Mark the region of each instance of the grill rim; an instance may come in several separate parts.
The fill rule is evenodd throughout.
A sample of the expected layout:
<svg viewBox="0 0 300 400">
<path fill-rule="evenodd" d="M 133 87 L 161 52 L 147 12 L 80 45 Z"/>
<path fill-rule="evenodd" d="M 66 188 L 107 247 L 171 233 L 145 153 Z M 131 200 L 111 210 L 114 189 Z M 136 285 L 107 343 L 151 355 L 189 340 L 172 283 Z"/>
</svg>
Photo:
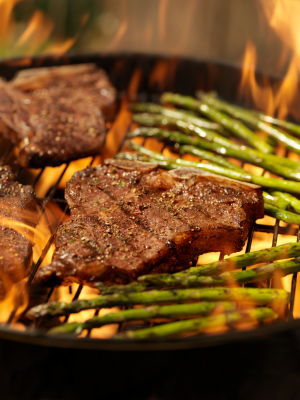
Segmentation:
<svg viewBox="0 0 300 400">
<path fill-rule="evenodd" d="M 144 350 L 148 351 L 157 350 L 171 350 L 178 349 L 197 348 L 221 345 L 235 341 L 256 340 L 277 333 L 289 331 L 294 331 L 300 327 L 300 318 L 299 320 L 281 321 L 276 323 L 245 331 L 231 331 L 219 334 L 211 335 L 201 335 L 178 339 L 157 339 L 154 341 L 116 341 L 112 339 L 93 339 L 89 337 L 82 338 L 78 338 L 70 336 L 60 337 L 52 337 L 37 328 L 33 331 L 20 332 L 12 329 L 7 326 L 0 327 L 0 339 L 4 339 L 24 343 L 33 344 L 50 347 L 55 347 L 83 349 L 114 350 L 119 350 L 123 351 L 132 350 Z M 130 52 L 123 52 L 119 53 L 97 53 L 69 54 L 58 57 L 49 55 L 43 56 L 25 57 L 0 60 L 0 72 L 3 68 L 14 71 L 11 77 L 19 70 L 44 66 L 70 65 L 85 62 L 94 62 L 101 65 L 102 60 L 109 60 L 108 64 L 122 58 L 134 61 L 131 72 L 132 73 L 136 67 L 143 65 L 143 60 L 155 62 L 159 60 L 164 60 L 168 61 L 175 60 L 193 62 L 199 65 L 213 65 L 217 67 L 229 68 L 239 73 L 242 69 L 235 64 L 216 60 L 194 57 L 181 57 L 172 55 L 158 54 L 149 54 Z M 273 235 L 275 238 L 275 226 L 267 225 L 270 233 L 273 229 Z M 261 231 L 263 231 L 263 225 L 255 224 L 255 230 L 261 226 Z M 268 75 L 268 78 L 277 80 L 278 77 Z M 30 64 L 24 65 L 24 60 L 30 60 Z M 255 71 L 259 75 L 261 71 Z"/>
<path fill-rule="evenodd" d="M 226 333 L 205 335 L 197 335 L 180 339 L 172 338 L 163 338 L 152 341 L 121 340 L 105 339 L 93 339 L 89 337 L 79 338 L 72 336 L 58 336 L 52 337 L 46 334 L 42 334 L 40 330 L 21 332 L 6 327 L 0 328 L 0 340 L 7 340 L 24 344 L 28 344 L 53 348 L 70 348 L 78 350 L 129 351 L 161 351 L 184 350 L 220 346 L 242 342 L 247 342 L 267 339 L 272 336 L 284 333 L 291 333 L 300 332 L 300 319 L 297 320 L 276 322 L 272 324 L 263 326 L 249 330 L 241 331 L 233 331 Z"/>
</svg>

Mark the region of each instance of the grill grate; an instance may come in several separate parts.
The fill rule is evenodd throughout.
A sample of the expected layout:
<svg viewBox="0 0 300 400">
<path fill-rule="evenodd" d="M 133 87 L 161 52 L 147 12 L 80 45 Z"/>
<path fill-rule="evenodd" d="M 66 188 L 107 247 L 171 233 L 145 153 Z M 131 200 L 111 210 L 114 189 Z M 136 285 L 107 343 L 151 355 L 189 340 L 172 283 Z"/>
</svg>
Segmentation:
<svg viewBox="0 0 300 400">
<path fill-rule="evenodd" d="M 46 245 L 42 251 L 36 264 L 33 264 L 29 278 L 23 290 L 20 294 L 13 310 L 7 321 L 8 327 L 16 318 L 16 314 L 23 300 L 25 293 L 29 291 L 37 271 L 44 260 L 54 240 L 55 233 L 62 220 L 59 220 L 54 227 L 49 222 L 49 228 L 51 235 Z M 289 225 L 283 227 L 279 226 L 279 221 L 276 220 L 274 226 L 254 223 L 249 233 L 246 249 L 246 253 L 251 251 L 251 249 L 254 232 L 273 233 L 272 243 L 272 247 L 277 245 L 278 235 L 292 235 L 297 237 L 297 241 L 300 241 L 300 230 Z M 69 210 L 65 200 L 59 198 L 58 192 L 58 188 L 61 181 L 65 176 L 70 166 L 69 164 L 66 164 L 61 173 L 53 185 L 46 197 L 37 197 L 38 204 L 40 209 L 39 214 L 39 221 L 44 215 L 46 218 L 46 207 L 49 202 L 54 202 L 63 209 L 64 215 Z M 0 165 L 8 164 L 12 164 L 15 156 L 15 148 L 11 145 L 7 146 L 7 142 L 3 139 L 0 143 L 0 147 L 5 149 L 2 155 L 0 155 Z M 297 273 L 292 276 L 290 302 L 288 316 L 289 321 L 293 319 L 293 311 L 295 299 L 297 277 Z M 43 167 L 34 178 L 31 184 L 34 189 L 40 182 L 40 181 L 47 178 L 47 172 Z M 123 138 L 119 146 L 118 151 L 122 150 L 128 133 L 131 129 L 131 122 L 129 125 L 124 127 Z M 157 96 L 141 95 L 138 100 L 149 101 L 158 101 Z M 55 288 L 50 288 L 44 298 L 44 303 L 48 302 L 56 290 Z M 79 285 L 74 295 L 72 300 L 78 299 L 84 286 Z M 24 172 L 23 168 L 18 167 L 16 172 L 17 178 Z M 99 165 L 99 160 L 94 157 L 89 164 Z M 34 328 L 38 328 L 41 324 L 41 319 L 32 324 Z M 107 135 L 114 131 L 114 125 L 113 123 Z M 127 328 L 120 323 L 119 331 Z M 267 287 L 270 287 L 271 282 L 267 281 Z M 147 139 L 145 139 L 142 145 L 146 144 Z M 220 253 L 220 259 L 223 259 L 223 255 Z M 66 316 L 64 323 L 69 319 Z M 94 312 L 96 316 L 99 311 Z M 163 152 L 166 146 L 162 147 Z M 88 332 L 87 337 L 89 336 L 90 332 Z"/>
</svg>

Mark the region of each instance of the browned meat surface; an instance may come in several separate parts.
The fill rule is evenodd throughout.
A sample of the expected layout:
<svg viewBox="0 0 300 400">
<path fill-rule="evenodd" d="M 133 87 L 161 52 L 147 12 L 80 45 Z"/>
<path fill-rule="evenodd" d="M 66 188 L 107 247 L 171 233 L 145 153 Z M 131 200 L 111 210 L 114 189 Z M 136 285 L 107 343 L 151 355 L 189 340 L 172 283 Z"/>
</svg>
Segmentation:
<svg viewBox="0 0 300 400">
<path fill-rule="evenodd" d="M 32 231 L 29 226 L 34 227 L 36 222 L 36 205 L 34 192 L 31 186 L 24 186 L 14 181 L 10 168 L 5 166 L 0 168 L 0 297 L 1 299 L 14 283 L 24 278 L 31 263 L 32 255 Z"/>
<path fill-rule="evenodd" d="M 74 175 L 67 185 L 65 195 L 71 211 L 70 218 L 59 228 L 56 238 L 56 250 L 52 263 L 38 272 L 37 280 L 49 285 L 64 284 L 75 282 L 90 284 L 98 280 L 108 284 L 129 282 L 146 273 L 170 272 L 186 268 L 191 260 L 203 253 L 221 251 L 228 254 L 241 250 L 247 238 L 251 225 L 255 219 L 263 217 L 264 212 L 262 194 L 260 187 L 235 181 L 192 168 L 182 168 L 169 172 L 159 172 L 155 164 L 116 160 L 108 160 L 106 166 L 94 168 L 90 167 Z"/>
<path fill-rule="evenodd" d="M 116 94 L 104 71 L 91 64 L 84 64 L 72 66 L 45 68 L 21 71 L 14 80 L 8 83 L 0 83 L 0 132 L 20 148 L 18 161 L 21 166 L 37 168 L 45 166 L 56 166 L 69 161 L 92 155 L 98 154 L 104 144 L 106 135 L 105 116 L 111 120 L 114 109 Z"/>
</svg>

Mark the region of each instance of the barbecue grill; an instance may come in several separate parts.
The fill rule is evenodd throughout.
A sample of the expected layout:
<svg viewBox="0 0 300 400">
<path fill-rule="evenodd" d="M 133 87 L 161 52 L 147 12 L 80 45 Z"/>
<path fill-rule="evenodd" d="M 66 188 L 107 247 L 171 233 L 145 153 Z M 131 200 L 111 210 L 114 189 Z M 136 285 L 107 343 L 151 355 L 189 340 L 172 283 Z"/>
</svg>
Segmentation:
<svg viewBox="0 0 300 400">
<path fill-rule="evenodd" d="M 49 223 L 51 235 L 37 263 L 33 265 L 26 287 L 19 294 L 14 308 L 6 322 L 0 329 L 0 339 L 1 391 L 6 399 L 73 399 L 99 397 L 109 399 L 116 395 L 133 399 L 196 399 L 201 395 L 212 399 L 243 398 L 272 399 L 297 398 L 300 384 L 297 379 L 300 371 L 297 363 L 300 341 L 300 320 L 293 320 L 293 312 L 297 275 L 292 276 L 291 295 L 287 320 L 245 331 L 230 330 L 222 334 L 195 336 L 179 339 L 168 339 L 143 342 L 115 342 L 109 339 L 94 339 L 88 336 L 80 338 L 60 338 L 47 336 L 44 329 L 50 322 L 40 320 L 35 324 L 25 318 L 23 313 L 16 317 L 25 295 L 29 293 L 29 306 L 53 300 L 57 289 L 42 289 L 34 283 L 34 277 L 51 246 L 59 222 L 56 218 L 55 224 Z M 8 60 L 0 62 L 0 75 L 10 80 L 20 69 L 92 62 L 106 70 L 112 83 L 117 89 L 119 107 L 114 122 L 108 131 L 106 147 L 101 157 L 91 158 L 85 162 L 95 165 L 112 156 L 124 146 L 124 140 L 131 127 L 130 118 L 124 118 L 124 101 L 157 101 L 162 91 L 172 91 L 193 96 L 196 89 L 217 91 L 225 99 L 235 102 L 237 89 L 241 76 L 241 69 L 233 65 L 205 60 L 124 53 L 118 54 L 65 55 L 60 57 L 42 57 Z M 36 187 L 49 178 L 47 167 L 35 173 L 17 166 L 14 162 L 16 149 L 3 139 L 0 143 L 0 159 L 2 164 L 11 164 L 19 181 Z M 42 217 L 47 204 L 55 202 L 65 214 L 67 207 L 60 184 L 72 166 L 68 165 L 60 167 L 58 177 L 46 194 L 38 199 Z M 249 235 L 246 251 L 250 252 L 254 232 L 273 234 L 272 246 L 276 246 L 278 235 L 293 235 L 300 241 L 300 230 L 291 225 L 281 226 L 277 220 L 274 225 L 254 224 Z M 26 331 L 17 331 L 14 327 L 17 321 L 27 326 Z M 73 300 L 79 297 L 83 289 L 81 285 L 73 295 Z M 270 76 L 269 80 L 273 85 L 281 79 L 277 76 Z M 265 77 L 257 71 L 257 80 Z M 127 326 L 120 326 L 120 331 Z"/>
</svg>

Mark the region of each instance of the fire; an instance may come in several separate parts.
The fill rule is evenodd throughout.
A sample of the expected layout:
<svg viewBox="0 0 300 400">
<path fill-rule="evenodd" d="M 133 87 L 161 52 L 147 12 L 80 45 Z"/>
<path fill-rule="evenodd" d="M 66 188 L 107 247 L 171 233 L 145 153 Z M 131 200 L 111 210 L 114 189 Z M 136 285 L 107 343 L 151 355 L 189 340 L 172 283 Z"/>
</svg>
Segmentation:
<svg viewBox="0 0 300 400">
<path fill-rule="evenodd" d="M 64 222 L 67 217 L 56 203 L 52 202 L 48 202 L 44 205 L 44 209 L 40 216 L 38 224 L 34 231 L 34 237 L 33 241 L 35 245 L 33 249 L 33 260 L 36 264 L 40 256 L 42 251 L 46 245 L 52 234 L 62 222 Z M 42 266 L 48 265 L 51 262 L 55 247 L 54 248 L 54 244 L 52 244 L 43 261 Z"/>
<path fill-rule="evenodd" d="M 13 24 L 12 15 L 13 9 L 16 3 L 20 1 L 21 0 L 0 0 L 0 16 L 2 16 L 0 26 L 0 36 L 1 40 L 5 38 L 8 32 L 10 32 L 12 28 Z"/>
<path fill-rule="evenodd" d="M 131 113 L 128 109 L 128 103 L 127 99 L 123 98 L 121 105 L 120 110 L 117 117 L 109 130 L 107 134 L 105 147 L 103 148 L 101 159 L 109 158 L 114 156 L 117 152 L 131 124 Z M 135 78 L 135 75 L 132 77 Z"/>
<path fill-rule="evenodd" d="M 269 2 L 264 2 L 263 7 L 271 27 L 280 38 L 286 47 L 292 50 L 293 54 L 287 73 L 275 97 L 275 106 L 278 110 L 278 114 L 280 118 L 283 118 L 290 114 L 295 118 L 299 118 L 298 107 L 295 107 L 299 100 L 298 88 L 300 68 L 299 64 L 300 58 L 300 35 L 299 31 L 300 15 L 300 6 L 299 2 L 276 2 L 272 4 Z"/>
<path fill-rule="evenodd" d="M 24 290 L 26 283 L 26 279 L 16 283 L 12 285 L 11 289 L 7 292 L 5 297 L 0 302 L 0 323 L 6 323 L 18 300 L 21 292 Z M 20 315 L 26 310 L 28 303 L 28 296 L 26 292 L 22 299 L 21 304 L 20 303 L 16 314 L 14 320 L 17 320 Z M 19 328 L 23 326 L 22 324 L 18 324 Z"/>
<path fill-rule="evenodd" d="M 0 0 L 0 40 L 4 47 L 5 51 L 10 55 L 21 55 L 25 54 L 29 55 L 37 53 L 62 54 L 69 50 L 73 46 L 87 21 L 90 16 L 87 14 L 83 15 L 76 34 L 74 37 L 63 40 L 59 40 L 55 39 L 53 34 L 55 23 L 44 13 L 38 9 L 34 11 L 27 25 L 21 34 L 19 33 L 22 28 L 20 24 L 19 26 L 14 19 L 13 14 L 15 5 L 22 0 Z"/>
<path fill-rule="evenodd" d="M 33 15 L 29 22 L 28 26 L 19 38 L 16 43 L 16 47 L 28 46 L 29 54 L 35 49 L 41 46 L 44 42 L 50 36 L 52 32 L 54 27 L 54 23 L 45 15 L 39 10 L 36 10 Z"/>
<path fill-rule="evenodd" d="M 107 339 L 113 337 L 117 332 L 119 324 L 111 324 L 98 328 L 94 328 L 90 333 L 90 338 Z M 73 284 L 69 287 L 58 287 L 55 292 L 51 300 L 66 302 L 71 302 L 74 294 L 78 288 L 78 284 Z M 69 317 L 68 322 L 83 322 L 95 316 L 95 310 L 86 310 L 76 314 L 71 314 Z M 84 299 L 88 300 L 99 296 L 99 292 L 97 290 L 87 286 L 84 286 L 80 294 L 79 299 Z M 99 312 L 98 316 L 103 316 L 110 313 L 114 313 L 121 310 L 117 307 L 112 307 L 114 308 L 106 309 L 102 308 Z M 86 337 L 87 333 L 89 333 L 85 329 L 78 337 Z M 60 317 L 61 322 L 64 322 L 64 317 Z"/>
<path fill-rule="evenodd" d="M 37 263 L 42 251 L 45 247 L 52 234 L 56 229 L 59 223 L 63 221 L 66 216 L 56 204 L 48 202 L 43 206 L 43 212 L 33 212 L 28 211 L 23 215 L 22 209 L 18 215 L 29 223 L 21 222 L 11 217 L 0 215 L 0 223 L 2 229 L 11 229 L 26 237 L 33 245 L 33 262 Z M 26 290 L 27 278 L 21 280 L 16 283 L 17 277 L 12 280 L 5 270 L 1 272 L 1 278 L 0 285 L 4 285 L 6 291 L 1 294 L 5 297 L 0 300 L 0 323 L 6 323 L 12 312 L 16 308 L 16 312 L 13 321 L 17 320 L 18 318 L 27 307 L 28 303 L 28 294 Z M 46 265 L 50 263 L 54 250 L 53 244 L 44 259 L 42 265 Z M 15 276 L 20 273 L 19 279 L 23 278 L 23 273 L 24 266 L 20 263 L 20 270 L 14 272 Z M 23 330 L 24 326 L 20 324 L 10 326 L 15 329 Z M 29 225 L 30 222 L 34 224 L 38 223 L 36 227 Z"/>
<path fill-rule="evenodd" d="M 239 89 L 240 94 L 247 103 L 254 101 L 255 105 L 259 110 L 263 110 L 265 112 L 269 115 L 274 115 L 274 100 L 271 86 L 262 87 L 257 83 L 255 74 L 256 60 L 256 49 L 253 43 L 250 40 L 247 44 L 244 57 L 243 62 L 242 76 Z"/>
<path fill-rule="evenodd" d="M 111 51 L 115 49 L 125 34 L 128 28 L 127 6 L 127 0 L 123 0 L 121 3 L 122 15 L 122 22 L 119 27 L 119 28 L 113 38 L 109 45 L 107 47 L 106 51 Z"/>
<path fill-rule="evenodd" d="M 176 58 L 169 60 L 163 60 L 165 59 L 158 60 L 156 64 L 151 73 L 149 80 L 149 86 L 153 89 L 158 88 L 160 92 L 167 90 L 170 90 L 170 82 L 174 81 L 175 74 L 176 72 L 177 62 Z"/>
<path fill-rule="evenodd" d="M 264 82 L 268 85 L 263 85 L 259 83 L 255 75 L 256 57 L 256 49 L 251 40 L 247 44 L 243 61 L 243 69 L 241 82 L 239 90 L 240 96 L 244 99 L 247 104 L 254 104 L 257 109 L 264 112 L 269 115 L 276 115 L 282 119 L 288 116 L 298 119 L 300 115 L 298 107 L 300 97 L 298 88 L 300 80 L 300 34 L 299 30 L 300 16 L 300 6 L 299 2 L 283 1 L 272 2 L 264 1 L 261 4 L 270 26 L 282 41 L 283 45 L 282 53 L 278 61 L 278 65 L 282 65 L 288 50 L 292 53 L 291 59 L 283 80 L 279 84 L 271 86 L 270 82 Z"/>
<path fill-rule="evenodd" d="M 159 5 L 158 11 L 159 31 L 159 38 L 161 43 L 164 42 L 166 33 L 166 20 L 167 8 L 169 0 L 160 0 Z"/>
</svg>

